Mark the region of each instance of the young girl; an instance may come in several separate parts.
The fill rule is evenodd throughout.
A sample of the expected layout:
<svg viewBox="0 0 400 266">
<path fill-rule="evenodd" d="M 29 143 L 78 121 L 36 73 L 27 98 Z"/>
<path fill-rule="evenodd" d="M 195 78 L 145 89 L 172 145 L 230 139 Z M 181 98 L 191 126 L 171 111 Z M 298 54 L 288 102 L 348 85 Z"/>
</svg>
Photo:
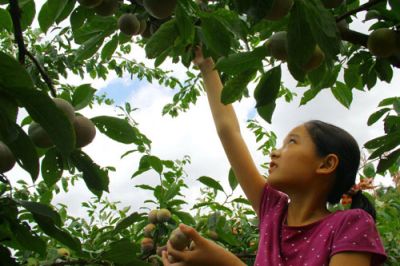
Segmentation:
<svg viewBox="0 0 400 266">
<path fill-rule="evenodd" d="M 360 151 L 354 138 L 345 131 L 335 126 L 319 121 L 310 121 L 300 125 L 291 130 L 285 139 L 281 148 L 272 152 L 268 179 L 267 180 L 258 172 L 240 132 L 239 124 L 232 106 L 219 103 L 223 86 L 211 58 L 204 59 L 200 48 L 197 48 L 194 62 L 200 68 L 216 128 L 226 154 L 240 185 L 258 216 L 260 233 L 259 244 L 255 265 L 264 266 L 341 266 L 345 265 L 358 266 L 381 265 L 387 258 L 378 232 L 375 225 L 375 212 L 373 206 L 364 195 L 351 189 L 355 182 L 360 160 Z M 203 265 L 228 266 L 245 265 L 242 261 L 213 242 L 202 237 L 192 228 L 185 225 L 180 225 L 181 230 L 195 242 L 195 250 L 176 251 L 168 242 L 168 252 L 163 252 L 163 262 L 165 266 L 189 266 Z M 352 191 L 352 209 L 330 213 L 326 207 L 327 202 L 334 204 L 339 202 L 342 195 Z M 172 256 L 179 263 L 170 263 L 167 256 Z"/>
</svg>

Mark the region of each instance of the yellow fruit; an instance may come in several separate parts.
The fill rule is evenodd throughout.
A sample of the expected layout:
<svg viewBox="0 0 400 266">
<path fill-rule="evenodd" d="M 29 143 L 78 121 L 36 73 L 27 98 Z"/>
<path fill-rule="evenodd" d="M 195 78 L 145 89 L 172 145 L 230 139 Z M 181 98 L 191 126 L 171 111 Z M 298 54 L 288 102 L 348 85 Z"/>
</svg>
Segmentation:
<svg viewBox="0 0 400 266">
<path fill-rule="evenodd" d="M 98 15 L 103 16 L 110 16 L 116 12 L 119 6 L 119 4 L 118 0 L 102 0 L 101 4 L 93 9 L 95 10 L 95 11 Z"/>
<path fill-rule="evenodd" d="M 169 221 L 171 218 L 171 212 L 167 209 L 160 209 L 157 213 L 157 218 L 158 222 L 162 223 L 165 222 Z"/>
<path fill-rule="evenodd" d="M 325 55 L 318 45 L 317 45 L 310 59 L 307 64 L 306 63 L 303 67 L 304 70 L 309 71 L 313 70 L 319 67 L 325 58 Z"/>
<path fill-rule="evenodd" d="M 159 19 L 164 19 L 170 17 L 173 13 L 175 9 L 177 0 L 143 0 L 143 3 L 144 7 L 149 14 L 153 17 Z"/>
<path fill-rule="evenodd" d="M 67 101 L 63 99 L 59 98 L 54 98 L 53 101 L 58 108 L 62 111 L 64 112 L 68 119 L 71 123 L 74 121 L 75 117 L 75 110 L 73 106 Z"/>
<path fill-rule="evenodd" d="M 52 141 L 47 133 L 42 127 L 41 125 L 35 122 L 32 122 L 29 127 L 28 130 L 28 134 L 32 141 L 37 147 L 44 148 L 48 148 L 53 146 L 54 145 Z"/>
<path fill-rule="evenodd" d="M 287 38 L 287 32 L 285 31 L 280 31 L 282 32 L 277 32 L 270 37 L 266 44 L 266 46 L 270 53 L 273 58 L 283 61 L 287 61 L 288 57 Z"/>
<path fill-rule="evenodd" d="M 183 250 L 190 245 L 191 239 L 184 234 L 179 228 L 176 228 L 171 234 L 169 240 L 173 248 L 177 249 L 178 250 Z"/>
<path fill-rule="evenodd" d="M 152 238 L 148 238 L 146 237 L 142 239 L 141 244 L 141 249 L 143 253 L 149 253 L 153 250 L 154 246 L 154 242 Z"/>
<path fill-rule="evenodd" d="M 145 238 L 146 237 L 150 237 L 152 236 L 152 232 L 154 231 L 156 227 L 155 224 L 151 223 L 147 225 L 146 225 L 143 230 Z"/>
<path fill-rule="evenodd" d="M 122 32 L 125 34 L 130 36 L 138 34 L 140 29 L 140 23 L 135 14 L 124 14 L 119 18 L 118 22 L 118 26 L 121 32 Z"/>
<path fill-rule="evenodd" d="M 294 2 L 293 0 L 274 0 L 274 1 L 271 8 L 270 9 L 267 13 L 265 17 L 266 19 L 271 20 L 279 20 L 281 19 L 288 14 Z"/>
<path fill-rule="evenodd" d="M 148 213 L 148 220 L 149 222 L 154 224 L 158 222 L 157 217 L 158 210 L 156 209 L 152 210 Z"/>
<path fill-rule="evenodd" d="M 6 144 L 0 141 L 0 173 L 4 173 L 12 169 L 14 166 L 16 162 L 15 158 L 13 154 Z"/>
<path fill-rule="evenodd" d="M 78 0 L 79 4 L 85 7 L 89 8 L 93 8 L 99 6 L 101 4 L 102 0 Z"/>
<path fill-rule="evenodd" d="M 65 258 L 70 256 L 70 251 L 66 248 L 58 248 L 57 251 L 58 256 L 61 257 Z"/>
<path fill-rule="evenodd" d="M 95 126 L 91 120 L 83 116 L 76 116 L 73 124 L 75 132 L 76 138 L 76 147 L 80 148 L 85 146 L 92 142 L 96 134 L 96 130 Z"/>
<path fill-rule="evenodd" d="M 393 30 L 386 28 L 381 28 L 374 31 L 369 35 L 368 39 L 367 46 L 370 52 L 374 55 L 378 57 L 388 57 L 392 55 L 396 52 L 397 47 L 400 43 L 398 34 Z"/>
<path fill-rule="evenodd" d="M 323 5 L 327 8 L 336 8 L 340 6 L 343 2 L 343 0 L 323 0 Z"/>
</svg>

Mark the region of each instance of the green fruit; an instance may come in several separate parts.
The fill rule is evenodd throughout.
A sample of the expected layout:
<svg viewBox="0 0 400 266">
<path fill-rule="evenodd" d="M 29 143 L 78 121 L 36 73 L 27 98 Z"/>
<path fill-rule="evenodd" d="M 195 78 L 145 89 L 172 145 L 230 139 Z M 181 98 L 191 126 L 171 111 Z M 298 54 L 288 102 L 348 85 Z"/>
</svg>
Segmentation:
<svg viewBox="0 0 400 266">
<path fill-rule="evenodd" d="M 171 218 L 171 212 L 167 209 L 160 209 L 157 213 L 157 218 L 158 222 L 162 223 L 165 222 L 169 221 Z"/>
<path fill-rule="evenodd" d="M 176 228 L 171 234 L 169 240 L 173 248 L 177 249 L 178 250 L 183 250 L 190 245 L 191 239 L 184 234 L 179 228 Z"/>
<path fill-rule="evenodd" d="M 150 26 L 147 22 L 146 24 L 146 28 L 144 30 L 141 34 L 142 37 L 145 38 L 150 38 L 152 36 L 151 29 L 151 23 Z"/>
<path fill-rule="evenodd" d="M 396 51 L 399 39 L 397 33 L 393 30 L 386 28 L 381 28 L 374 31 L 369 35 L 368 39 L 367 46 L 370 52 L 375 56 L 385 58 L 383 57 L 388 57 L 394 54 Z"/>
<path fill-rule="evenodd" d="M 124 14 L 119 18 L 118 22 L 118 26 L 120 30 L 120 31 L 129 36 L 135 35 L 139 33 L 140 29 L 140 23 L 135 14 Z"/>
<path fill-rule="evenodd" d="M 102 0 L 101 4 L 93 9 L 95 10 L 95 11 L 98 15 L 103 16 L 110 16 L 116 12 L 119 6 L 119 4 L 118 0 Z"/>
<path fill-rule="evenodd" d="M 271 20 L 279 20 L 281 19 L 288 14 L 294 2 L 293 0 L 274 0 L 274 1 L 270 9 L 265 16 L 266 19 Z"/>
<path fill-rule="evenodd" d="M 154 242 L 153 239 L 145 237 L 145 238 L 142 239 L 141 244 L 141 249 L 143 253 L 149 253 L 153 250 L 154 246 Z"/>
<path fill-rule="evenodd" d="M 58 256 L 61 257 L 65 258 L 70 256 L 70 251 L 66 248 L 58 248 L 57 251 Z"/>
<path fill-rule="evenodd" d="M 148 219 L 149 223 L 153 223 L 154 224 L 158 222 L 157 217 L 158 210 L 156 209 L 152 210 L 148 213 Z"/>
<path fill-rule="evenodd" d="M 91 120 L 83 116 L 77 116 L 74 121 L 73 125 L 75 130 L 76 140 L 76 147 L 80 148 L 85 146 L 92 142 L 96 134 L 96 130 L 95 126 Z"/>
<path fill-rule="evenodd" d="M 343 2 L 343 0 L 323 0 L 323 5 L 327 8 L 331 9 L 332 8 L 336 8 L 340 6 Z"/>
<path fill-rule="evenodd" d="M 102 0 L 78 0 L 79 4 L 85 7 L 89 8 L 93 8 L 99 6 L 101 4 Z"/>
<path fill-rule="evenodd" d="M 37 147 L 44 148 L 48 148 L 53 146 L 54 145 L 51 139 L 47 133 L 42 127 L 41 125 L 35 122 L 32 122 L 29 127 L 28 130 L 28 134 L 32 141 Z"/>
<path fill-rule="evenodd" d="M 153 17 L 159 19 L 164 19 L 170 17 L 173 13 L 175 9 L 177 0 L 143 0 L 143 3 L 144 7 L 149 14 Z"/>
<path fill-rule="evenodd" d="M 60 110 L 64 112 L 64 113 L 72 124 L 75 118 L 75 110 L 73 106 L 67 101 L 63 99 L 59 98 L 54 98 L 53 100 L 55 104 Z"/>
<path fill-rule="evenodd" d="M 285 31 L 280 31 L 282 32 L 277 32 L 269 38 L 268 42 L 267 40 L 266 46 L 270 53 L 272 57 L 282 61 L 287 61 L 288 57 L 288 50 L 287 45 L 288 47 L 287 38 L 287 32 Z"/>
<path fill-rule="evenodd" d="M 12 169 L 14 166 L 16 162 L 15 158 L 13 154 L 6 144 L 0 141 L 0 173 L 4 173 Z"/>
<path fill-rule="evenodd" d="M 152 223 L 151 223 L 147 225 L 146 225 L 143 230 L 145 238 L 146 237 L 150 237 L 152 236 L 152 232 L 156 229 L 156 225 Z"/>
<path fill-rule="evenodd" d="M 315 69 L 319 67 L 325 58 L 325 55 L 318 45 L 315 48 L 314 52 L 311 57 L 309 61 L 303 67 L 304 70 L 306 71 L 310 71 Z"/>
</svg>

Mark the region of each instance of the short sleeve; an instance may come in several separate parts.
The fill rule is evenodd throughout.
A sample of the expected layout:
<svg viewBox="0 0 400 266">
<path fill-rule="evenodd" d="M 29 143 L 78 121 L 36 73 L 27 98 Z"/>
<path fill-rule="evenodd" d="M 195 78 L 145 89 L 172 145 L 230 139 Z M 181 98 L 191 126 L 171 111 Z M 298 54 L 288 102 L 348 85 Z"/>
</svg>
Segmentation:
<svg viewBox="0 0 400 266">
<path fill-rule="evenodd" d="M 278 211 L 277 209 L 273 209 L 274 206 L 278 205 L 279 202 L 283 201 L 287 201 L 287 195 L 273 188 L 267 183 L 266 182 L 263 192 L 262 197 L 259 208 L 259 216 L 260 224 L 263 224 L 263 219 L 267 213 L 272 211 L 274 210 Z"/>
<path fill-rule="evenodd" d="M 382 242 L 374 221 L 370 214 L 361 209 L 353 209 L 346 211 L 346 215 L 339 226 L 336 233 L 334 235 L 330 257 L 337 253 L 346 251 L 365 252 L 372 253 L 372 266 L 380 265 L 387 259 Z"/>
</svg>

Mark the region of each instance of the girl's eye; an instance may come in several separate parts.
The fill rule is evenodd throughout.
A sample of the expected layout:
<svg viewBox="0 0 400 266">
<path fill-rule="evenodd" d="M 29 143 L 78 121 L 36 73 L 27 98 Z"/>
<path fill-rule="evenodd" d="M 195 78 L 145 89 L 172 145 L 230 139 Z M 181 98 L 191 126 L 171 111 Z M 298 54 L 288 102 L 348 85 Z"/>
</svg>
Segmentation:
<svg viewBox="0 0 400 266">
<path fill-rule="evenodd" d="M 289 143 L 294 142 L 292 143 L 296 143 L 295 139 L 291 139 L 290 138 Z"/>
</svg>

